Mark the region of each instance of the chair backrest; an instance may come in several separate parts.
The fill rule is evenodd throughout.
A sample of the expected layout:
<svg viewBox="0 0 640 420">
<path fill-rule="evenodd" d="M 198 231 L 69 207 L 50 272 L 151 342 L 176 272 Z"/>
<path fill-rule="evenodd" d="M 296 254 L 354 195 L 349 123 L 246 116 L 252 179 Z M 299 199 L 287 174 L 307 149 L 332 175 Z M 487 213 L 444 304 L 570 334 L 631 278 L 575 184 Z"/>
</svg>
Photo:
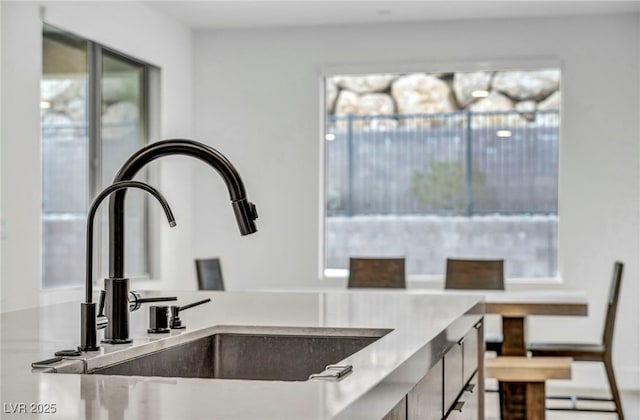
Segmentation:
<svg viewBox="0 0 640 420">
<path fill-rule="evenodd" d="M 363 287 L 376 288 L 406 288 L 405 277 L 405 258 L 350 258 L 350 263 L 348 285 L 349 288 Z"/>
<path fill-rule="evenodd" d="M 624 265 L 625 264 L 615 261 L 614 266 L 606 312 L 603 336 L 603 343 L 605 347 L 605 351 L 611 354 L 613 341 L 614 328 L 618 301 L 621 282 Z"/>
<path fill-rule="evenodd" d="M 445 289 L 487 289 L 504 290 L 504 259 L 493 260 L 447 259 L 446 264 Z"/>
<path fill-rule="evenodd" d="M 220 261 L 219 258 L 209 258 L 205 259 L 196 259 L 195 261 L 199 290 L 225 290 L 223 280 Z"/>
</svg>

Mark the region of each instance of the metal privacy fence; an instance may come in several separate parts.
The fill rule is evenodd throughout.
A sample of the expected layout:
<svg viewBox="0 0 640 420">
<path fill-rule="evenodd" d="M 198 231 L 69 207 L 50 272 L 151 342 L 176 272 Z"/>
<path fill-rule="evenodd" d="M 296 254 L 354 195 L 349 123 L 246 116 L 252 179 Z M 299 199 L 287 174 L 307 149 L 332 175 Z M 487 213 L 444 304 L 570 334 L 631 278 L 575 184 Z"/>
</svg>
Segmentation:
<svg viewBox="0 0 640 420">
<path fill-rule="evenodd" d="M 42 123 L 42 151 L 43 213 L 78 213 L 84 217 L 90 201 L 89 190 L 91 160 L 90 153 L 88 126 L 86 122 L 68 122 L 64 123 Z M 101 126 L 102 132 L 102 170 L 100 176 L 105 186 L 109 184 L 122 163 L 137 149 L 138 145 L 130 139 L 138 139 L 138 120 L 117 123 L 106 123 Z"/>
<path fill-rule="evenodd" d="M 385 214 L 444 214 L 448 215 L 499 214 L 557 214 L 559 114 L 558 110 L 525 112 L 511 111 L 474 112 L 466 111 L 437 114 L 367 116 L 331 116 L 327 122 L 326 163 L 326 202 L 328 215 Z"/>
<path fill-rule="evenodd" d="M 42 254 L 43 288 L 81 284 L 84 274 L 85 231 L 86 213 L 91 200 L 90 149 L 87 124 L 83 122 L 42 123 L 42 181 L 43 185 L 42 218 Z M 103 124 L 102 129 L 103 140 L 102 147 L 102 177 L 104 185 L 109 185 L 117 169 L 135 149 L 136 145 L 126 140 L 137 138 L 138 121 L 120 123 Z M 146 247 L 142 241 L 145 225 L 145 211 L 136 211 L 138 200 L 145 200 L 144 196 L 138 198 L 129 196 L 127 205 L 126 224 L 127 259 L 131 272 L 142 272 L 143 257 Z M 108 221 L 105 208 L 109 206 L 103 205 L 101 215 L 102 228 L 105 233 Z M 106 260 L 106 245 L 103 249 L 102 259 Z"/>
</svg>

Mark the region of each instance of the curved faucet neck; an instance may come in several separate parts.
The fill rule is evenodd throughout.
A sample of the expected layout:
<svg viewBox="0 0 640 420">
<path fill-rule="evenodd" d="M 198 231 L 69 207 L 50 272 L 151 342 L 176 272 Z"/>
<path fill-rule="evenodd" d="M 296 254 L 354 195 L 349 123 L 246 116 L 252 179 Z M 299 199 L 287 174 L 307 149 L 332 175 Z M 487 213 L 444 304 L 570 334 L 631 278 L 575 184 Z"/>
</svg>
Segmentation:
<svg viewBox="0 0 640 420">
<path fill-rule="evenodd" d="M 123 165 L 115 177 L 114 182 L 133 179 L 140 169 L 150 162 L 161 157 L 171 155 L 184 155 L 200 159 L 216 170 L 223 178 L 227 186 L 242 235 L 255 232 L 256 228 L 253 222 L 257 217 L 255 206 L 247 201 L 243 182 L 235 168 L 227 158 L 212 147 L 192 140 L 180 139 L 172 139 L 155 142 L 144 147 L 132 155 Z M 124 278 L 124 209 L 125 191 L 118 191 L 110 198 L 110 230 L 109 253 L 110 257 L 109 268 L 110 277 L 117 278 Z"/>
<path fill-rule="evenodd" d="M 86 255 L 85 302 L 81 304 L 81 342 L 79 349 L 83 351 L 93 351 L 98 350 L 97 341 L 97 321 L 99 317 L 104 318 L 102 311 L 105 300 L 103 290 L 99 314 L 96 311 L 96 306 L 93 300 L 92 292 L 93 280 L 93 244 L 94 220 L 98 209 L 103 200 L 112 193 L 121 190 L 128 188 L 136 188 L 141 189 L 149 193 L 157 199 L 161 205 L 166 215 L 171 227 L 175 226 L 175 220 L 169 205 L 162 195 L 154 188 L 146 184 L 135 181 L 121 181 L 108 186 L 94 199 L 88 211 L 86 229 Z"/>
<path fill-rule="evenodd" d="M 183 139 L 170 139 L 152 143 L 142 148 L 132 155 L 122 166 L 114 178 L 114 182 L 133 179 L 140 169 L 150 162 L 163 156 L 176 155 L 184 155 L 200 159 L 218 171 L 226 183 L 232 202 L 246 197 L 246 194 L 243 183 L 237 171 L 228 159 L 215 149 L 202 143 L 191 140 Z"/>
<path fill-rule="evenodd" d="M 164 211 L 170 226 L 173 227 L 176 225 L 174 216 L 166 199 L 154 188 L 146 184 L 135 181 L 121 181 L 107 186 L 93 201 L 88 212 L 86 230 L 86 252 L 85 299 L 86 303 L 92 303 L 93 265 L 93 252 L 94 220 L 98 209 L 103 200 L 112 193 L 130 188 L 137 188 L 146 191 L 156 198 L 162 207 Z"/>
</svg>

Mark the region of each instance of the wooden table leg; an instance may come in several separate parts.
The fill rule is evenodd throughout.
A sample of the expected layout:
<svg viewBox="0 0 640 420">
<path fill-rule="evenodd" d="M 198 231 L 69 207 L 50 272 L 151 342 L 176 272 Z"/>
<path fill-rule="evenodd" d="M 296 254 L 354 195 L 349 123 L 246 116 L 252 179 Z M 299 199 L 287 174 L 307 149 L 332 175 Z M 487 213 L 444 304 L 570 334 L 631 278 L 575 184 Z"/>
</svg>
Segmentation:
<svg viewBox="0 0 640 420">
<path fill-rule="evenodd" d="M 533 382 L 527 383 L 526 390 L 526 416 L 527 420 L 545 420 L 545 410 L 546 406 L 545 391 L 545 382 Z"/>
<path fill-rule="evenodd" d="M 500 381 L 499 383 L 501 418 L 503 420 L 526 420 L 526 384 L 518 382 L 504 382 Z"/>
<path fill-rule="evenodd" d="M 525 317 L 502 317 L 503 342 L 502 345 L 502 355 L 507 356 L 526 356 L 525 330 Z"/>
<path fill-rule="evenodd" d="M 500 382 L 502 393 L 501 415 L 503 420 L 545 420 L 545 382 Z"/>
<path fill-rule="evenodd" d="M 527 384 L 514 382 L 499 382 L 501 406 L 502 420 L 523 420 L 529 418 L 527 412 Z M 526 356 L 525 330 L 525 317 L 506 317 L 502 316 L 502 323 L 503 338 L 502 349 L 502 356 Z"/>
</svg>

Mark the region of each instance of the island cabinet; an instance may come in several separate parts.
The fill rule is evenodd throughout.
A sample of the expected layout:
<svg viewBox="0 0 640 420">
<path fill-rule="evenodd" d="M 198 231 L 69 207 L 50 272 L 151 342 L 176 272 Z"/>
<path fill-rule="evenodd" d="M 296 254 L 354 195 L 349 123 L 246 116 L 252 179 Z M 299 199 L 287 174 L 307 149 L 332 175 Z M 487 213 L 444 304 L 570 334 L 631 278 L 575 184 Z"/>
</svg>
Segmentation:
<svg viewBox="0 0 640 420">
<path fill-rule="evenodd" d="M 485 387 L 481 386 L 484 354 L 483 327 L 483 321 L 481 318 L 474 326 L 455 341 L 449 341 L 443 356 L 439 358 L 426 374 L 405 397 L 385 416 L 383 420 L 402 420 L 406 419 L 433 420 L 482 420 L 484 416 L 484 409 L 481 396 L 484 392 Z"/>
</svg>

